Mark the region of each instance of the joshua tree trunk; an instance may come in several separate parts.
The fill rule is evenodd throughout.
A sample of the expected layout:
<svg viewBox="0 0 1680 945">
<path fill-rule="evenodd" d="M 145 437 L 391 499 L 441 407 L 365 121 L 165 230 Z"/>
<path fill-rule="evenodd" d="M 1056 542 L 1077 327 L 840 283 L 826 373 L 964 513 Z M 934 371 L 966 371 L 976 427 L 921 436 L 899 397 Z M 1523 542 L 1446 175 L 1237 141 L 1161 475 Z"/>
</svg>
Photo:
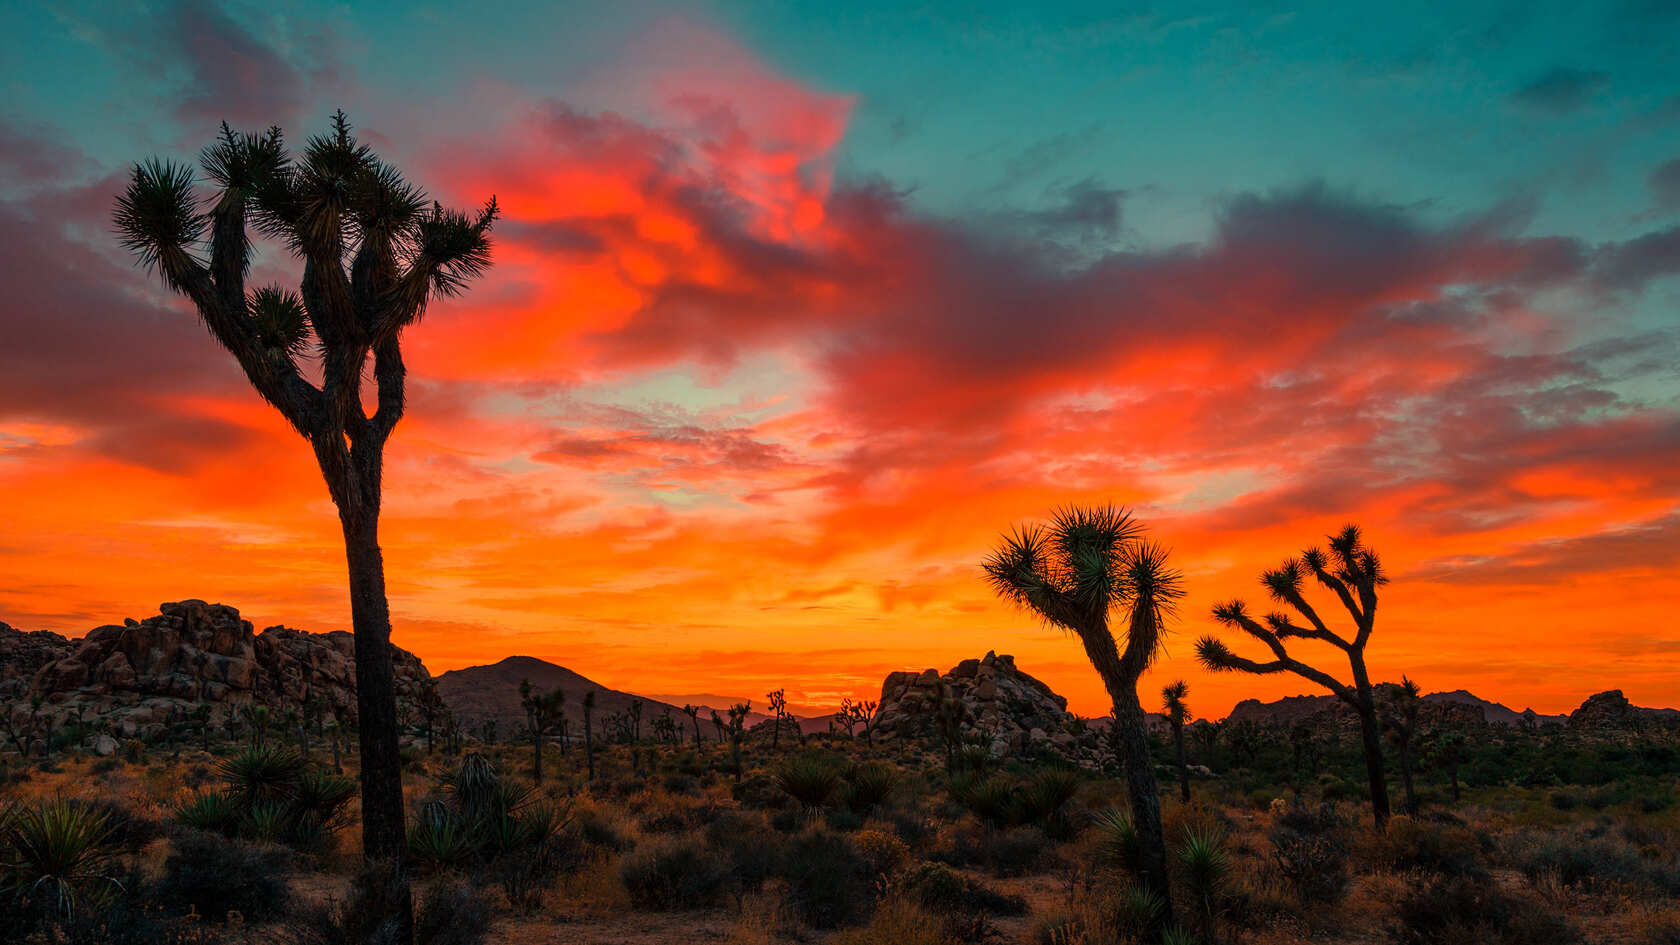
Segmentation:
<svg viewBox="0 0 1680 945">
<path fill-rule="evenodd" d="M 1111 636 L 1105 630 L 1086 639 L 1086 650 L 1111 699 L 1115 718 L 1115 737 L 1140 850 L 1140 880 L 1161 897 L 1164 907 L 1152 931 L 1151 941 L 1172 923 L 1171 892 L 1158 786 L 1148 740 L 1146 716 L 1136 691 L 1136 684 L 1143 668 L 1143 654 L 1128 646 L 1127 659 L 1117 658 Z M 1100 645 L 1101 638 L 1108 638 L 1107 647 Z M 1128 672 L 1129 664 L 1135 665 L 1136 672 Z"/>
<path fill-rule="evenodd" d="M 595 774 L 593 755 L 591 711 L 586 706 L 584 714 L 584 740 L 585 744 L 588 779 L 592 781 Z"/>
<path fill-rule="evenodd" d="M 405 842 L 404 812 L 395 689 L 389 639 L 390 625 L 382 558 L 377 535 L 377 506 L 366 512 L 340 509 L 347 554 L 356 663 L 357 701 L 363 799 L 362 810 L 364 853 L 373 858 L 402 858 Z"/>
<path fill-rule="evenodd" d="M 1360 720 L 1363 749 L 1374 821 L 1378 831 L 1382 830 L 1390 816 L 1391 810 L 1383 767 L 1382 750 L 1382 735 L 1373 691 L 1363 659 L 1363 651 L 1352 654 L 1350 666 L 1355 684 L 1356 710 Z"/>
</svg>

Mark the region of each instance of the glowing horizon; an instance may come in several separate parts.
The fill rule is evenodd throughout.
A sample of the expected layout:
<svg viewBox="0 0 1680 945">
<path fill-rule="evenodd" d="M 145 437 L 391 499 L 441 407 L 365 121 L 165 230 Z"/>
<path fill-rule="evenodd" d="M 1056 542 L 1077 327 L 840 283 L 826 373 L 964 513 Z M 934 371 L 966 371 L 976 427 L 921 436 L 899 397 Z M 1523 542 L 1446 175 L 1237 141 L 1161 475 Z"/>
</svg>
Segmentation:
<svg viewBox="0 0 1680 945">
<path fill-rule="evenodd" d="M 1209 675 L 1193 664 L 1192 640 L 1211 631 L 1210 604 L 1238 595 L 1264 608 L 1258 574 L 1348 521 L 1360 523 L 1389 568 L 1370 656 L 1373 675 L 1555 714 L 1615 687 L 1638 705 L 1680 707 L 1680 569 L 1680 102 L 1632 33 L 1551 25 L 1583 37 L 1578 63 L 1448 44 L 1415 62 L 1372 48 L 1332 62 L 1305 48 L 1337 29 L 1324 9 L 1284 21 L 1223 14 L 1213 26 L 1166 16 L 1069 23 L 916 20 L 920 33 L 847 22 L 822 43 L 767 13 L 659 5 L 609 25 L 533 20 L 497 50 L 426 57 L 495 24 L 416 18 L 400 52 L 382 50 L 357 14 L 305 5 L 257 18 L 187 1 L 152 19 L 14 10 L 8 34 L 41 36 L 0 138 L 0 231 L 7 245 L 0 359 L 0 621 L 75 635 L 189 597 L 234 604 L 256 626 L 349 627 L 337 520 L 306 446 L 249 388 L 184 305 L 135 268 L 109 233 L 109 208 L 130 160 L 194 156 L 224 116 L 240 128 L 279 123 L 299 143 L 341 103 L 366 139 L 440 200 L 471 206 L 494 192 L 504 208 L 490 277 L 407 332 L 410 406 L 388 449 L 382 527 L 394 638 L 436 673 L 518 654 L 544 658 L 621 690 L 747 696 L 782 687 L 801 706 L 878 693 L 883 674 L 1006 652 L 1089 716 L 1108 709 L 1079 645 L 991 597 L 978 565 L 1001 531 L 1068 503 L 1125 504 L 1172 550 L 1190 591 L 1143 697 L 1182 676 L 1197 716 L 1223 717 L 1238 700 L 1315 692 L 1300 679 Z M 886 79 L 877 58 L 927 47 L 963 49 L 971 82 L 921 61 Z M 265 246 L 254 278 L 296 284 L 290 259 Z M 1271 101 L 1279 127 L 1258 128 L 1242 111 Z M 1388 65 L 1332 87 L 1355 60 Z M 1022 74 L 986 80 L 985 61 L 1010 63 Z M 1468 5 L 1457 38 L 1487 13 Z"/>
</svg>

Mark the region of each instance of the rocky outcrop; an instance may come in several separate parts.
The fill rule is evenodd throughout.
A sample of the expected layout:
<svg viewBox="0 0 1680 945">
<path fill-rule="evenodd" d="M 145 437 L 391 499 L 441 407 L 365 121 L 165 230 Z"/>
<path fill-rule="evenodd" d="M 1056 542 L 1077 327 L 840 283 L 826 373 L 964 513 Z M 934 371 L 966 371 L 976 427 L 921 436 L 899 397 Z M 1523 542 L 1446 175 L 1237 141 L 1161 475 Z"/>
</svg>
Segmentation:
<svg viewBox="0 0 1680 945">
<path fill-rule="evenodd" d="M 71 641 L 59 634 L 48 631 L 27 632 L 18 630 L 0 621 L 0 700 L 18 699 L 28 693 L 32 679 L 42 666 L 66 657 L 74 647 Z"/>
<path fill-rule="evenodd" d="M 1020 751 L 1036 741 L 1071 751 L 1084 727 L 1078 718 L 1068 712 L 1066 699 L 1055 693 L 1048 685 L 1017 668 L 1012 657 L 988 652 L 984 658 L 965 660 L 944 675 L 931 668 L 918 673 L 902 671 L 889 674 L 884 680 L 874 732 L 878 737 L 931 737 L 937 734 L 936 718 L 941 692 L 963 703 L 965 737 L 977 737 L 998 754 Z"/>
<path fill-rule="evenodd" d="M 37 721 L 50 727 L 71 718 L 102 721 L 126 735 L 147 734 L 194 711 L 201 704 L 210 706 L 213 718 L 224 719 L 243 704 L 261 704 L 276 712 L 307 709 L 328 716 L 353 717 L 356 703 L 353 636 L 347 631 L 314 634 L 275 625 L 257 634 L 234 607 L 194 600 L 161 604 L 158 616 L 95 628 L 77 641 L 52 634 L 24 634 L 8 627 L 0 632 L 0 664 L 17 691 L 0 695 L 2 710 L 20 714 L 34 696 L 43 699 Z M 433 683 L 417 656 L 392 646 L 398 700 L 414 700 Z"/>
<path fill-rule="evenodd" d="M 1680 724 L 1680 710 L 1669 708 L 1647 708 L 1632 705 L 1621 690 L 1609 690 L 1589 697 L 1569 717 L 1569 728 L 1579 731 L 1597 731 L 1638 728 L 1648 723 L 1663 726 Z"/>
</svg>

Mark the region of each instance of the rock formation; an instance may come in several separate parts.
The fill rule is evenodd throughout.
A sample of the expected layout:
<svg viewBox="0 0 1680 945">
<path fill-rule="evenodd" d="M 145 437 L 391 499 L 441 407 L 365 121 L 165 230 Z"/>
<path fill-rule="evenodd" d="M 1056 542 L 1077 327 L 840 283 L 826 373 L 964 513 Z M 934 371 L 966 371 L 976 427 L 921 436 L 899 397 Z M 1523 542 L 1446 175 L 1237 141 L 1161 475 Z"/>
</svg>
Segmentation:
<svg viewBox="0 0 1680 945">
<path fill-rule="evenodd" d="M 965 708 L 965 733 L 970 737 L 978 735 L 997 755 L 1020 751 L 1033 743 L 1047 743 L 1071 754 L 1084 728 L 1080 720 L 1066 710 L 1067 701 L 1043 682 L 1016 668 L 1013 657 L 988 652 L 984 658 L 964 660 L 943 676 L 933 668 L 919 672 L 899 671 L 890 674 L 884 679 L 874 734 L 882 738 L 935 736 L 937 702 L 942 683 L 949 696 L 961 700 Z"/>
<path fill-rule="evenodd" d="M 167 722 L 185 717 L 201 704 L 210 705 L 213 719 L 224 720 L 241 704 L 267 705 L 274 713 L 310 709 L 329 717 L 354 718 L 356 704 L 353 636 L 347 630 L 316 634 L 274 625 L 258 634 L 234 607 L 190 600 L 161 604 L 159 616 L 95 628 L 79 640 L 68 640 L 52 632 L 25 633 L 0 624 L 0 668 L 10 690 L 0 690 L 0 711 L 23 714 L 34 697 L 42 698 L 38 721 L 51 728 L 71 718 L 99 722 L 126 735 L 156 735 Z M 392 647 L 398 700 L 414 700 L 432 685 L 429 673 L 414 654 Z"/>
</svg>

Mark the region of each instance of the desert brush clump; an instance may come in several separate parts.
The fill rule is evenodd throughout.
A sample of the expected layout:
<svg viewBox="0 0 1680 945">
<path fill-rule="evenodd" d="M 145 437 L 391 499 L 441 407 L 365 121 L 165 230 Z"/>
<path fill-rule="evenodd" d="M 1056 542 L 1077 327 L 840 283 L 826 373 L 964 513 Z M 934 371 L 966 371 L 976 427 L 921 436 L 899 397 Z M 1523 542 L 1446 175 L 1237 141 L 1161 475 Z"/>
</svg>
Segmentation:
<svg viewBox="0 0 1680 945">
<path fill-rule="evenodd" d="M 175 807 L 175 818 L 182 826 L 270 843 L 283 843 L 301 850 L 319 850 L 330 836 L 348 823 L 347 808 L 356 793 L 355 781 L 320 768 L 288 748 L 266 745 L 247 747 L 220 761 L 215 768 L 221 787 L 192 795 Z"/>
</svg>

